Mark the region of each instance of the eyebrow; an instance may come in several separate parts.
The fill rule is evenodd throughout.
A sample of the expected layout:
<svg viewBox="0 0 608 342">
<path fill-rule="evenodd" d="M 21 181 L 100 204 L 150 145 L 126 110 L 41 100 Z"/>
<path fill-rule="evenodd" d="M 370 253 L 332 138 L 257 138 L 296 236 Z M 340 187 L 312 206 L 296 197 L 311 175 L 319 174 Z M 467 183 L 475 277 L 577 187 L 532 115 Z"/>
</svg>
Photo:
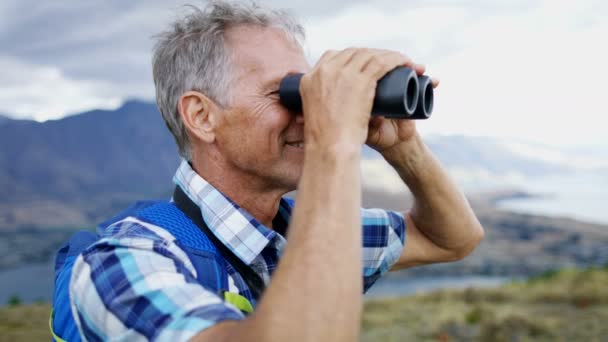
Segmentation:
<svg viewBox="0 0 608 342">
<path fill-rule="evenodd" d="M 274 91 L 278 91 L 279 89 L 280 83 L 284 77 L 290 74 L 302 73 L 301 72 L 303 71 L 296 71 L 292 69 L 291 69 L 285 73 L 278 76 L 274 76 L 263 82 L 262 87 L 263 92 L 267 92 L 271 90 Z"/>
<path fill-rule="evenodd" d="M 278 90 L 280 83 L 284 76 L 279 76 L 281 77 L 275 77 L 264 83 L 262 87 L 263 91 L 265 92 L 272 91 L 270 90 L 274 91 Z"/>
</svg>

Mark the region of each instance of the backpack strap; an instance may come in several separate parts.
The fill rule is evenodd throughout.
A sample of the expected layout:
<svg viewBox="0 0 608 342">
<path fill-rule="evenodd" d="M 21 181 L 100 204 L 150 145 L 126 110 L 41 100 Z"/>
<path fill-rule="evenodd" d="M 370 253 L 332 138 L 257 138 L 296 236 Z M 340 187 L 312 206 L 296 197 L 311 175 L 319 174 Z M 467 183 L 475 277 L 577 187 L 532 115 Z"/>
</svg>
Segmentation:
<svg viewBox="0 0 608 342">
<path fill-rule="evenodd" d="M 228 290 L 228 277 L 225 264 L 226 262 L 215 246 L 203 232 L 173 203 L 164 201 L 149 207 L 137 213 L 136 217 L 141 220 L 153 224 L 166 230 L 173 235 L 182 250 L 187 254 L 195 269 L 197 274 L 197 281 L 208 288 L 218 292 L 224 290 Z"/>
<path fill-rule="evenodd" d="M 159 202 L 156 204 L 148 207 L 137 213 L 136 218 L 163 228 L 172 234 L 182 249 L 188 256 L 197 273 L 197 281 L 202 285 L 215 291 L 225 301 L 233 305 L 247 315 L 253 311 L 253 306 L 249 298 L 229 291 L 227 266 L 228 262 L 220 252 L 216 246 L 223 246 L 223 244 L 216 244 L 209 238 L 213 236 L 207 227 L 208 234 L 199 228 L 185 212 L 176 206 L 176 203 L 166 202 Z M 192 203 L 198 211 L 198 217 L 203 221 L 197 206 Z M 251 290 L 251 300 L 256 300 Z M 241 274 L 242 279 L 247 283 L 245 276 Z"/>
<path fill-rule="evenodd" d="M 51 310 L 49 318 L 49 327 L 52 337 L 52 341 L 55 342 L 67 342 L 56 334 L 53 328 L 54 312 L 54 307 L 51 307 Z M 77 339 L 80 340 L 80 338 Z"/>
<path fill-rule="evenodd" d="M 80 336 L 77 327 L 74 323 L 70 307 L 69 290 L 69 285 L 73 266 L 79 254 L 83 251 L 90 245 L 99 239 L 97 235 L 88 231 L 80 231 L 71 236 L 73 237 L 58 250 L 55 261 L 55 275 L 53 297 L 53 303 L 51 312 L 50 325 L 51 332 L 55 341 L 63 341 L 59 336 L 60 333 L 64 340 L 74 341 L 78 341 Z"/>
<path fill-rule="evenodd" d="M 265 285 L 261 278 L 252 268 L 247 265 L 238 257 L 224 244 L 223 244 L 209 228 L 202 217 L 200 209 L 183 191 L 179 186 L 176 186 L 173 196 L 174 201 L 177 207 L 191 219 L 211 241 L 224 258 L 227 261 L 237 270 L 249 288 L 256 302 L 258 301 L 264 291 Z"/>
</svg>

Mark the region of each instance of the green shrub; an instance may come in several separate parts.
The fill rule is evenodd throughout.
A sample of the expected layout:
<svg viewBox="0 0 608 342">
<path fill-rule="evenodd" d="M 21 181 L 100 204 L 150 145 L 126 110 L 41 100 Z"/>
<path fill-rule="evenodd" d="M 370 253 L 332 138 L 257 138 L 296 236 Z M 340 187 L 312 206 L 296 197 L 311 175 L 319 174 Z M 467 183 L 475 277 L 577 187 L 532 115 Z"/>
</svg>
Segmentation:
<svg viewBox="0 0 608 342">
<path fill-rule="evenodd" d="M 481 307 L 480 306 L 476 306 L 470 310 L 466 315 L 465 317 L 465 321 L 470 325 L 478 324 L 481 321 L 483 313 L 484 313 Z"/>
<path fill-rule="evenodd" d="M 18 306 L 22 304 L 22 302 L 19 296 L 17 295 L 13 295 L 8 299 L 7 304 L 7 305 L 13 307 Z"/>
<path fill-rule="evenodd" d="M 539 320 L 532 317 L 527 317 L 520 315 L 512 315 L 502 319 L 493 321 L 486 324 L 482 325 L 480 335 L 480 340 L 485 341 L 494 341 L 498 342 L 505 341 L 519 341 L 545 339 L 553 337 L 552 330 Z"/>
</svg>

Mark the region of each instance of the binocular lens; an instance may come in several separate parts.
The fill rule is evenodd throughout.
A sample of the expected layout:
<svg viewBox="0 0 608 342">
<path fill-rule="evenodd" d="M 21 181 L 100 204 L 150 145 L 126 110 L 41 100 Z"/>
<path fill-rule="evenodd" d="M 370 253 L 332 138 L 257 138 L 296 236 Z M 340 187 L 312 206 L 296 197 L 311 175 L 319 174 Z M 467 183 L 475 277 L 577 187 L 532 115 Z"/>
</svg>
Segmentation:
<svg viewBox="0 0 608 342">
<path fill-rule="evenodd" d="M 431 78 L 427 76 L 419 76 L 418 81 L 420 89 L 418 99 L 418 104 L 416 110 L 411 118 L 414 119 L 425 119 L 429 118 L 431 114 L 433 109 L 434 99 L 434 95 L 432 83 Z"/>
<path fill-rule="evenodd" d="M 416 110 L 419 98 L 419 85 L 416 73 L 413 69 L 404 67 L 398 67 L 387 74 L 378 81 L 372 109 L 372 115 L 381 115 L 392 118 L 408 118 L 412 116 Z"/>
<path fill-rule="evenodd" d="M 414 112 L 417 106 L 419 89 L 419 84 L 414 76 L 408 79 L 405 90 L 405 96 L 406 102 L 405 100 L 406 111 L 410 113 Z"/>
</svg>

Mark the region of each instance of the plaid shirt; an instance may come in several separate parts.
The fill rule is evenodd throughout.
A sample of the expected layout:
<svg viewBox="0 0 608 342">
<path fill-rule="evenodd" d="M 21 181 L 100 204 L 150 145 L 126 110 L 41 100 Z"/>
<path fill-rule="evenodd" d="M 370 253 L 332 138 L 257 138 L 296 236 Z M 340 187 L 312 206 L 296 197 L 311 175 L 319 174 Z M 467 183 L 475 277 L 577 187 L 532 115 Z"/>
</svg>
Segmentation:
<svg viewBox="0 0 608 342">
<path fill-rule="evenodd" d="M 70 287 L 72 311 L 81 334 L 85 340 L 142 340 L 153 339 L 177 341 L 186 340 L 203 330 L 221 321 L 244 319 L 243 314 L 231 304 L 224 302 L 215 292 L 201 286 L 196 279 L 196 270 L 174 237 L 164 229 L 128 216 L 101 232 L 102 238 L 82 253 L 75 262 Z M 199 207 L 211 231 L 238 257 L 257 272 L 267 284 L 276 268 L 287 241 L 281 234 L 287 227 L 294 202 L 281 199 L 279 211 L 273 222 L 274 230 L 267 228 L 193 171 L 188 162 L 183 160 L 174 177 L 174 181 Z M 398 260 L 404 246 L 405 222 L 402 214 L 379 209 L 362 209 L 363 255 L 363 279 L 365 291 Z M 232 267 L 227 267 L 229 291 L 251 298 L 248 287 L 240 276 Z"/>
</svg>

